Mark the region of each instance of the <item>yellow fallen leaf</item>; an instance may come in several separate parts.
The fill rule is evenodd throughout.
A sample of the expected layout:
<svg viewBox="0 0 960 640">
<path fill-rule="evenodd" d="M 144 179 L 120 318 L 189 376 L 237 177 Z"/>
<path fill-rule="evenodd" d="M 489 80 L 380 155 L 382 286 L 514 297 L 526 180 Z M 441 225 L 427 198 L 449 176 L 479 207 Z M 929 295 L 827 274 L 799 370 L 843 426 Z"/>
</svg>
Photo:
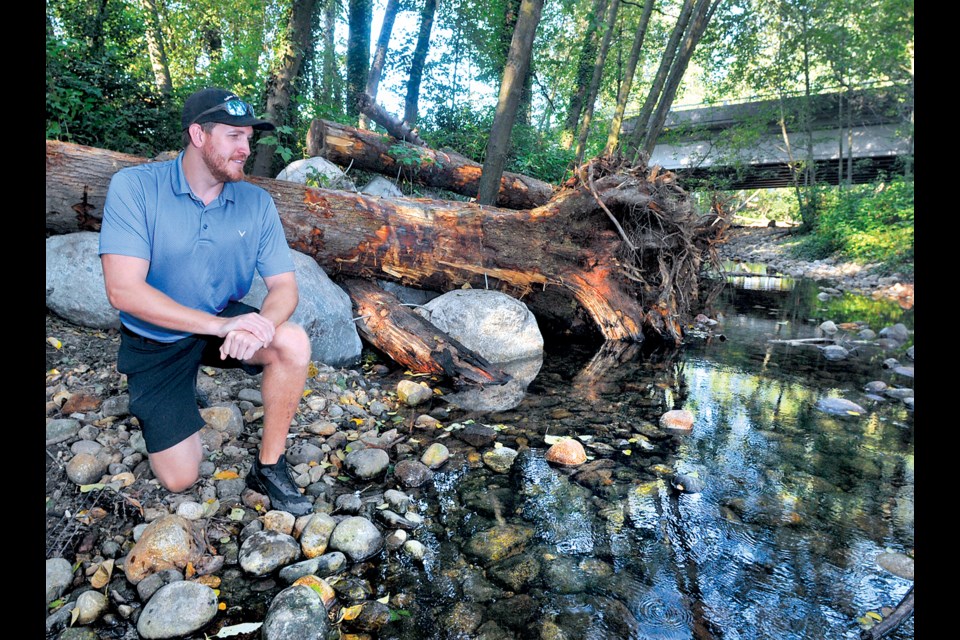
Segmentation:
<svg viewBox="0 0 960 640">
<path fill-rule="evenodd" d="M 46 342 L 58 350 L 62 348 L 62 342 L 56 338 L 51 336 L 46 339 Z"/>
<path fill-rule="evenodd" d="M 227 607 L 225 602 L 222 602 L 218 603 L 218 610 L 222 610 L 220 611 L 226 610 Z"/>
<path fill-rule="evenodd" d="M 383 604 L 388 604 L 390 595 L 388 594 L 383 597 L 376 600 Z"/>
<path fill-rule="evenodd" d="M 90 579 L 91 585 L 96 589 L 101 589 L 109 583 L 111 578 L 114 565 L 114 559 L 107 559 L 98 566 L 94 574 Z"/>
<path fill-rule="evenodd" d="M 341 620 L 345 620 L 347 621 L 355 619 L 361 612 L 363 606 L 364 605 L 360 604 L 349 607 L 345 608 L 341 610 Z"/>
<path fill-rule="evenodd" d="M 78 618 L 80 614 L 80 608 L 78 607 L 74 607 L 71 611 L 71 619 L 70 626 L 73 626 Z"/>
<path fill-rule="evenodd" d="M 362 418 L 356 417 L 350 420 L 359 426 L 364 424 L 364 420 Z"/>
<path fill-rule="evenodd" d="M 623 454 L 629 456 L 632 454 L 632 450 L 628 449 L 627 449 L 623 451 Z"/>
<path fill-rule="evenodd" d="M 882 621 L 882 616 L 877 613 L 873 611 L 868 611 L 865 615 L 878 621 Z"/>
<path fill-rule="evenodd" d="M 312 394 L 314 390 L 310 389 L 305 389 L 302 393 L 302 397 L 304 398 Z"/>
<path fill-rule="evenodd" d="M 214 474 L 214 479 L 219 480 L 236 479 L 240 477 L 238 473 L 234 471 L 230 470 L 222 470 L 224 471 L 219 471 Z"/>
<path fill-rule="evenodd" d="M 184 573 L 184 577 L 188 580 L 194 576 L 196 572 L 195 567 L 194 569 L 193 563 L 188 561 Z"/>
<path fill-rule="evenodd" d="M 308 366 L 308 377 L 312 378 L 316 376 L 319 372 L 319 370 L 315 363 L 311 361 Z"/>
<path fill-rule="evenodd" d="M 849 410 L 848 409 L 847 414 L 850 415 L 857 416 L 861 415 L 860 412 Z"/>
<path fill-rule="evenodd" d="M 46 375 L 51 376 L 55 376 L 60 374 L 59 370 L 55 368 L 49 370 Z"/>
</svg>

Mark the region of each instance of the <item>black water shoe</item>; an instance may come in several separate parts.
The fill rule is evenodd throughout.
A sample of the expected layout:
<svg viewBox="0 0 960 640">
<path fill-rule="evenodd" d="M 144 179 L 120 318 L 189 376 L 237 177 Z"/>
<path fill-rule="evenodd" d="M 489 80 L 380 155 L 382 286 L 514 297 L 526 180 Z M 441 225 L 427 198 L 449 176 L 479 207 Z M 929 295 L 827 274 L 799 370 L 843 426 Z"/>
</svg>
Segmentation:
<svg viewBox="0 0 960 640">
<path fill-rule="evenodd" d="M 246 485 L 253 490 L 270 497 L 271 509 L 286 511 L 296 516 L 306 515 L 312 511 L 312 505 L 308 499 L 302 495 L 295 484 L 284 455 L 280 456 L 276 464 L 266 465 L 259 462 L 259 455 L 255 455 L 253 465 L 246 477 Z"/>
</svg>

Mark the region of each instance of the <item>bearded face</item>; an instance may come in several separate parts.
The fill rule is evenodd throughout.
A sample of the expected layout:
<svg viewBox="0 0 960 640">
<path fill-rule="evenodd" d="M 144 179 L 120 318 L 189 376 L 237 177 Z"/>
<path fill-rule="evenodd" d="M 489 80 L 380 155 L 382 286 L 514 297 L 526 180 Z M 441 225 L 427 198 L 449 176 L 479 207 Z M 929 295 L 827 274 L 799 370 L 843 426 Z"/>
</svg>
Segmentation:
<svg viewBox="0 0 960 640">
<path fill-rule="evenodd" d="M 201 155 L 208 170 L 214 178 L 225 183 L 241 181 L 245 178 L 244 165 L 250 151 L 245 151 L 234 146 L 224 149 L 219 144 L 206 144 L 201 147 Z"/>
</svg>

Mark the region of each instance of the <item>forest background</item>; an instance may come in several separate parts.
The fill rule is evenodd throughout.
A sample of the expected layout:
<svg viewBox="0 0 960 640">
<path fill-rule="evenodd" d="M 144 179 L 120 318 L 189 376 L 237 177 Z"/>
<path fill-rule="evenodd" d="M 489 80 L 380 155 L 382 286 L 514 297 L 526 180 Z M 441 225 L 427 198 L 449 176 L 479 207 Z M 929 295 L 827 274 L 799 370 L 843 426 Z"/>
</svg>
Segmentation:
<svg viewBox="0 0 960 640">
<path fill-rule="evenodd" d="M 773 116 L 792 141 L 808 136 L 814 97 L 826 93 L 839 94 L 839 119 L 853 127 L 850 105 L 859 91 L 881 88 L 891 95 L 906 138 L 913 139 L 914 9 L 912 0 L 246 0 L 46 0 L 46 138 L 150 157 L 180 147 L 180 108 L 187 95 L 207 85 L 232 89 L 278 126 L 276 133 L 259 137 L 247 172 L 271 177 L 305 153 L 307 131 L 315 118 L 381 131 L 361 110 L 361 97 L 368 94 L 389 113 L 408 124 L 433 149 L 451 149 L 485 165 L 477 201 L 484 202 L 503 170 L 523 174 L 558 185 L 584 160 L 604 155 L 635 162 L 678 131 L 663 130 L 668 112 L 686 107 L 770 99 L 779 109 Z M 718 174 L 686 185 L 704 211 L 717 202 L 749 220 L 796 222 L 803 237 L 795 250 L 806 259 L 833 255 L 913 274 L 913 156 L 905 157 L 895 170 L 869 184 L 852 184 L 852 166 L 830 186 L 800 146 L 796 144 L 792 188 L 731 192 L 728 178 Z M 733 155 L 757 141 L 771 117 L 767 114 L 728 129 L 711 142 Z M 402 183 L 403 192 L 419 196 L 417 185 Z"/>
</svg>

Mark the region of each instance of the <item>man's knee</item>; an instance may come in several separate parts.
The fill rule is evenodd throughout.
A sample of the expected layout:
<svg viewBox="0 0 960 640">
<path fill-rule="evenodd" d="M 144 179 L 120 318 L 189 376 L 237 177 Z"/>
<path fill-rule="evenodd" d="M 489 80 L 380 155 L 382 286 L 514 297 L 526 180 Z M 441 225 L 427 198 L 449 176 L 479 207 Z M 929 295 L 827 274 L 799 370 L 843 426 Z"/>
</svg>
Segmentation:
<svg viewBox="0 0 960 640">
<path fill-rule="evenodd" d="M 300 366 L 307 366 L 310 360 L 311 352 L 311 346 L 309 338 L 304 329 L 298 324 L 288 321 L 278 327 L 271 345 L 277 352 L 278 357 L 283 361 Z"/>
<path fill-rule="evenodd" d="M 184 465 L 173 468 L 166 468 L 155 466 L 151 460 L 151 467 L 156 478 L 164 488 L 173 493 L 178 493 L 186 490 L 193 486 L 199 478 L 199 466 L 192 468 L 188 465 Z"/>
</svg>

